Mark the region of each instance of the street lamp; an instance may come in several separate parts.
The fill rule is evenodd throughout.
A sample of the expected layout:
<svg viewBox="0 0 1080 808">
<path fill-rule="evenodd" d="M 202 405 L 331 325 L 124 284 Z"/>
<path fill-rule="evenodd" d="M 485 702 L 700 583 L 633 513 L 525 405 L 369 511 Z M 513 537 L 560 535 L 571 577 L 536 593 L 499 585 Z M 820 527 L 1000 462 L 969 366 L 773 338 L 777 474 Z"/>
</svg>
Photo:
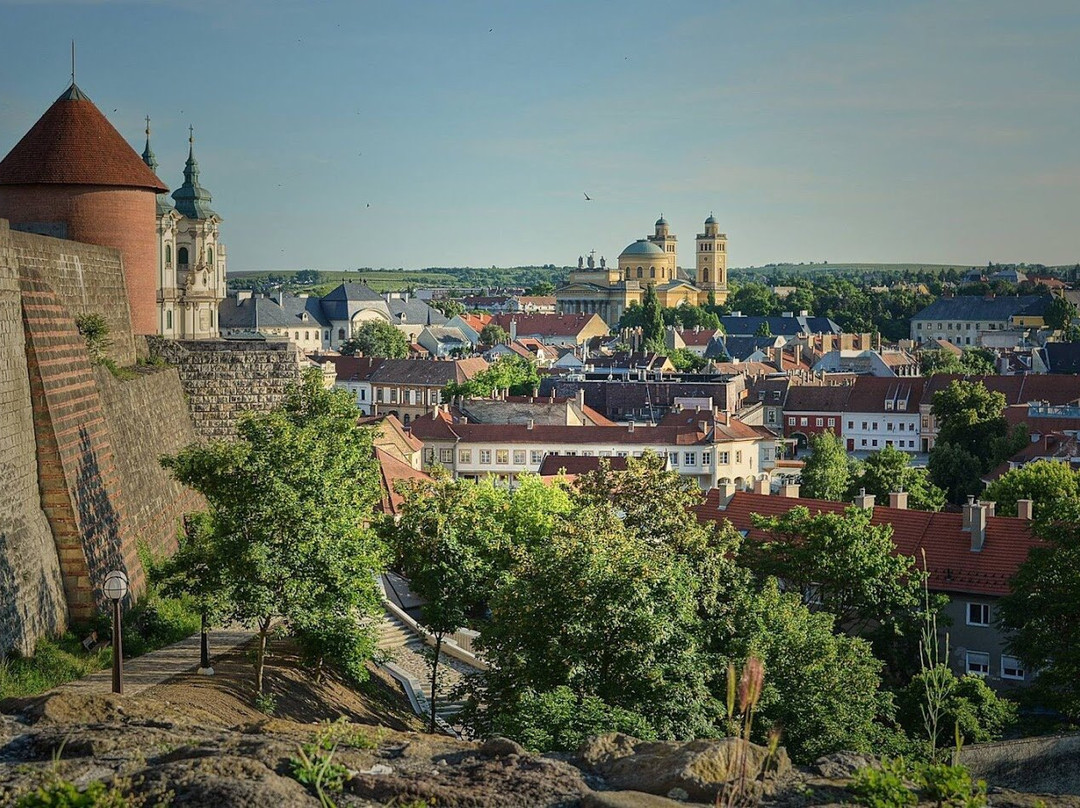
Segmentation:
<svg viewBox="0 0 1080 808">
<path fill-rule="evenodd" d="M 103 588 L 105 596 L 112 602 L 113 612 L 113 627 L 112 648 L 113 654 L 112 677 L 112 692 L 123 695 L 122 668 L 122 642 L 121 603 L 128 591 L 129 582 L 126 573 L 117 570 L 108 573 L 105 578 Z"/>
</svg>

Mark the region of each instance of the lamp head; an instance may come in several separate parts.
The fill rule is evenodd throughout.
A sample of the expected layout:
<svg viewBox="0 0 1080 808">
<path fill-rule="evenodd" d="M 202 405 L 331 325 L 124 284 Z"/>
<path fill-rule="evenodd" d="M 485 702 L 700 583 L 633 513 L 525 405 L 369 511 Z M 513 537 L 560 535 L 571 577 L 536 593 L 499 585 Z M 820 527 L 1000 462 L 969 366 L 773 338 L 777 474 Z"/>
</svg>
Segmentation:
<svg viewBox="0 0 1080 808">
<path fill-rule="evenodd" d="M 129 584 L 127 575 L 122 571 L 116 570 L 107 574 L 103 585 L 104 594 L 112 601 L 119 601 L 123 599 L 127 593 Z"/>
</svg>

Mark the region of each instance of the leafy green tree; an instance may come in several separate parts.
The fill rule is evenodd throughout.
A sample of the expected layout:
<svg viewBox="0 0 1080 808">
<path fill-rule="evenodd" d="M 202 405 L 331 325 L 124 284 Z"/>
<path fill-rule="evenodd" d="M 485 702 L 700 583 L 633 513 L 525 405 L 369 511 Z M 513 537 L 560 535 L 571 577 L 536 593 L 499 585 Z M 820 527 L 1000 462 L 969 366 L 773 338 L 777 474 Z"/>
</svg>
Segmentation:
<svg viewBox="0 0 1080 808">
<path fill-rule="evenodd" d="M 299 286 L 316 286 L 322 283 L 322 273 L 317 270 L 306 269 L 297 271 L 293 277 L 294 283 Z"/>
<path fill-rule="evenodd" d="M 1007 630 L 1009 651 L 1021 658 L 1028 669 L 1040 671 L 1034 684 L 1044 704 L 1058 709 L 1073 721 L 1080 720 L 1080 622 L 1076 619 L 1080 610 L 1080 505 L 1075 501 L 1065 501 L 1043 515 L 1036 527 L 1036 533 L 1045 543 L 1032 548 L 1011 583 L 1011 593 L 999 601 L 997 611 L 1000 623 Z"/>
<path fill-rule="evenodd" d="M 644 310 L 641 304 L 636 301 L 632 301 L 624 310 L 620 318 L 618 325 L 618 330 L 643 327 L 644 323 Z"/>
<path fill-rule="evenodd" d="M 481 344 L 487 347 L 491 347 L 496 345 L 509 343 L 509 334 L 500 326 L 494 322 L 490 322 L 481 329 L 480 338 Z"/>
<path fill-rule="evenodd" d="M 754 653 L 764 661 L 765 675 L 757 725 L 764 730 L 775 725 L 782 728 L 784 745 L 795 762 L 807 764 L 821 755 L 841 749 L 879 754 L 888 732 L 877 720 L 891 713 L 890 698 L 881 688 L 881 662 L 873 656 L 868 641 L 835 633 L 833 614 L 809 611 L 794 593 L 781 593 L 775 579 L 768 580 L 759 594 L 740 600 L 733 619 L 733 641 L 730 646 L 734 659 L 741 660 Z"/>
<path fill-rule="evenodd" d="M 240 418 L 237 440 L 193 445 L 161 461 L 179 481 L 202 493 L 210 506 L 212 558 L 220 564 L 233 618 L 256 626 L 259 638 L 256 662 L 256 694 L 262 694 L 266 640 L 275 619 L 302 626 L 317 621 L 348 629 L 349 637 L 341 639 L 360 656 L 369 656 L 375 647 L 372 632 L 361 629 L 360 621 L 381 611 L 374 573 L 382 567 L 384 550 L 368 525 L 381 493 L 370 431 L 357 426 L 354 400 L 346 390 L 325 390 L 319 370 L 311 370 L 288 392 L 282 405 L 267 413 L 250 413 Z M 362 677 L 362 668 L 349 671 Z"/>
<path fill-rule="evenodd" d="M 549 281 L 541 281 L 529 287 L 525 293 L 528 296 L 550 296 L 554 294 L 556 288 L 554 284 Z"/>
<path fill-rule="evenodd" d="M 851 462 L 841 441 L 833 432 L 829 431 L 810 436 L 809 443 L 810 453 L 805 460 L 800 482 L 802 495 L 811 498 L 834 500 L 842 500 L 848 491 L 852 474 Z"/>
<path fill-rule="evenodd" d="M 944 350 L 931 350 L 923 351 L 920 360 L 921 373 L 925 376 L 929 376 L 942 373 L 948 374 L 971 375 L 992 375 L 996 374 L 995 358 L 992 352 L 986 349 L 972 348 L 964 351 L 959 357 Z"/>
<path fill-rule="evenodd" d="M 344 355 L 353 355 L 360 354 L 364 356 L 386 358 L 406 358 L 409 351 L 409 343 L 405 334 L 391 324 L 381 321 L 365 321 L 340 347 L 340 352 Z"/>
<path fill-rule="evenodd" d="M 779 311 L 778 301 L 775 295 L 769 287 L 763 284 L 751 282 L 741 285 L 729 299 L 728 304 L 732 311 L 738 311 L 749 316 L 769 316 Z"/>
<path fill-rule="evenodd" d="M 664 343 L 664 325 L 661 307 L 656 292 L 654 284 L 649 284 L 646 288 L 642 303 L 642 336 L 645 346 L 651 350 L 662 351 Z"/>
<path fill-rule="evenodd" d="M 892 446 L 888 446 L 870 455 L 858 466 L 858 470 L 850 484 L 848 493 L 851 498 L 861 489 L 865 489 L 866 493 L 874 495 L 880 504 L 887 504 L 889 493 L 904 491 L 908 493 L 908 507 L 919 510 L 940 511 L 945 503 L 945 492 L 931 482 L 926 469 L 912 467 L 907 453 Z"/>
<path fill-rule="evenodd" d="M 486 397 L 497 391 L 508 390 L 511 395 L 530 395 L 539 385 L 540 379 L 535 363 L 519 355 L 508 355 L 500 357 L 493 363 L 463 383 L 448 383 L 443 390 L 443 398 L 446 400 L 459 395 L 466 397 Z"/>
<path fill-rule="evenodd" d="M 755 335 L 761 337 L 771 337 L 772 335 L 771 328 L 767 320 L 763 320 L 759 325 L 755 332 Z"/>
<path fill-rule="evenodd" d="M 671 351 L 667 351 L 667 355 L 677 370 L 684 372 L 696 372 L 705 368 L 708 362 L 705 358 L 685 348 L 682 348 Z"/>
<path fill-rule="evenodd" d="M 997 512 L 1002 515 L 1014 516 L 1017 512 L 1017 500 L 1030 499 L 1034 501 L 1034 517 L 1050 516 L 1061 503 L 1080 501 L 1080 471 L 1075 471 L 1066 463 L 1047 460 L 1039 460 L 1008 471 L 988 485 L 983 495 L 983 499 L 997 503 Z"/>
<path fill-rule="evenodd" d="M 778 517 L 754 517 L 755 526 L 767 533 L 765 541 L 744 543 L 740 560 L 760 575 L 779 578 L 801 595 L 810 610 L 828 612 L 836 616 L 841 627 L 854 633 L 862 633 L 880 623 L 890 623 L 917 610 L 921 600 L 921 585 L 924 575 L 916 566 L 914 559 L 895 553 L 891 524 L 872 525 L 870 509 L 849 507 L 844 514 L 828 513 L 811 514 L 806 507 L 797 507 Z"/>
<path fill-rule="evenodd" d="M 466 313 L 465 305 L 459 301 L 446 297 L 441 298 L 433 298 L 428 303 L 432 308 L 440 312 L 448 318 Z"/>
<path fill-rule="evenodd" d="M 922 711 L 926 700 L 926 679 L 930 676 L 938 676 L 944 684 L 942 709 L 938 719 L 939 725 L 947 730 L 958 727 L 965 743 L 983 743 L 999 740 L 1006 729 L 1016 721 L 1017 707 L 1015 703 L 996 694 L 981 677 L 970 675 L 957 678 L 947 666 L 941 664 L 936 671 L 926 670 L 915 676 L 899 693 L 897 699 L 897 719 L 910 737 L 917 737 L 924 733 L 924 719 Z"/>
<path fill-rule="evenodd" d="M 934 395 L 932 410 L 938 425 L 938 434 L 929 459 L 930 476 L 933 482 L 946 491 L 950 501 L 959 504 L 967 495 L 977 493 L 981 486 L 980 477 L 1020 449 L 1026 441 L 1022 428 L 1010 429 L 1004 417 L 1005 397 L 1002 393 L 989 391 L 983 383 L 958 380 Z"/>
<path fill-rule="evenodd" d="M 1057 330 L 1063 330 L 1069 327 L 1077 315 L 1076 306 L 1063 296 L 1055 296 L 1048 305 L 1044 314 L 1044 321 L 1048 327 Z"/>
</svg>

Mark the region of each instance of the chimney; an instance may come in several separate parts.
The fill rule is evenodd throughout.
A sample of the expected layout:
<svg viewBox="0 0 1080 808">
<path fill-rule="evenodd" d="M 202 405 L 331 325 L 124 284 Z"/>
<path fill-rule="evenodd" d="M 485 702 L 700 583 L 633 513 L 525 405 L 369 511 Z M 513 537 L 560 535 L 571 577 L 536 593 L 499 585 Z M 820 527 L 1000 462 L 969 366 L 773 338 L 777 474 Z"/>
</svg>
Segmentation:
<svg viewBox="0 0 1080 808">
<path fill-rule="evenodd" d="M 515 318 L 512 318 L 509 325 L 509 338 L 511 342 L 515 341 L 517 338 L 517 323 Z"/>
<path fill-rule="evenodd" d="M 1019 499 L 1017 502 L 1017 517 L 1030 521 L 1033 517 L 1033 507 L 1034 503 L 1032 499 Z"/>
<path fill-rule="evenodd" d="M 629 433 L 633 433 L 635 428 L 635 422 L 631 420 L 628 424 L 628 431 Z"/>
<path fill-rule="evenodd" d="M 963 530 L 971 533 L 971 552 L 980 552 L 985 542 L 985 534 L 989 508 L 981 502 L 974 500 L 974 496 L 969 496 L 968 501 L 963 507 Z"/>
<path fill-rule="evenodd" d="M 279 306 L 283 306 L 284 290 L 278 290 L 274 297 Z"/>
<path fill-rule="evenodd" d="M 853 503 L 857 508 L 864 509 L 873 509 L 875 502 L 875 496 L 871 494 L 866 493 L 865 488 L 861 488 L 859 494 L 854 498 Z"/>
<path fill-rule="evenodd" d="M 722 482 L 717 487 L 719 498 L 718 507 L 723 510 L 728 506 L 736 491 L 736 485 L 732 482 Z"/>
<path fill-rule="evenodd" d="M 987 517 L 992 517 L 996 515 L 996 502 L 984 502 L 983 505 L 987 513 Z"/>
<path fill-rule="evenodd" d="M 901 490 L 889 493 L 889 507 L 895 509 L 908 509 L 908 492 L 906 492 L 901 489 Z"/>
<path fill-rule="evenodd" d="M 577 401 L 579 408 L 584 408 L 585 404 L 585 391 L 583 387 L 580 387 L 577 392 Z"/>
<path fill-rule="evenodd" d="M 780 496 L 788 498 L 799 498 L 800 490 L 800 486 L 796 483 L 786 482 L 781 485 L 780 492 Z"/>
<path fill-rule="evenodd" d="M 253 295 L 252 290 L 238 290 L 236 293 L 236 297 L 238 303 L 245 300 L 252 299 Z"/>
<path fill-rule="evenodd" d="M 753 493 L 761 495 L 769 495 L 770 491 L 770 482 L 766 477 L 753 482 Z"/>
<path fill-rule="evenodd" d="M 529 418 L 527 421 L 527 429 L 531 431 L 534 427 L 534 423 L 535 423 L 533 418 Z"/>
</svg>

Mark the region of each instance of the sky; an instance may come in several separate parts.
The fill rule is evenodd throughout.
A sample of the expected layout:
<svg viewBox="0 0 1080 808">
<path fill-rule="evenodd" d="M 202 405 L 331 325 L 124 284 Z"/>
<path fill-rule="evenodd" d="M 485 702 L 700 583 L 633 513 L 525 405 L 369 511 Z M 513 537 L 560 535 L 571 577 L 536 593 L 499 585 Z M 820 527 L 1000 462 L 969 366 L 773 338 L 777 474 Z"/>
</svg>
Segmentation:
<svg viewBox="0 0 1080 808">
<path fill-rule="evenodd" d="M 709 0 L 705 2 L 396 0 L 175 0 L 0 1 L 0 153 L 6 153 L 70 82 L 70 39 L 77 40 L 77 83 L 140 153 L 147 113 L 163 182 L 180 185 L 190 123 L 203 184 L 213 193 L 232 270 L 381 267 L 571 265 L 592 249 L 612 261 L 627 244 L 650 233 L 661 212 L 680 241 L 680 265 L 693 265 L 693 238 L 711 212 L 727 234 L 731 267 L 779 262 L 1074 263 L 1080 260 L 1080 4 L 1072 0 Z"/>
</svg>

